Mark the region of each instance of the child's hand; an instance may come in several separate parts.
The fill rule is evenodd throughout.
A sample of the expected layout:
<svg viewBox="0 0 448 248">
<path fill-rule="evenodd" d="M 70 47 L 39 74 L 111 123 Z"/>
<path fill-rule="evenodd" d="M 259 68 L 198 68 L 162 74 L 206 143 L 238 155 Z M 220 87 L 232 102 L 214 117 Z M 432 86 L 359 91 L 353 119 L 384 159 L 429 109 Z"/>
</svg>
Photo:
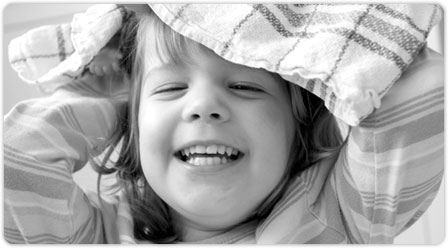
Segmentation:
<svg viewBox="0 0 448 248">
<path fill-rule="evenodd" d="M 119 67 L 119 62 L 122 57 L 122 54 L 116 49 L 105 47 L 94 57 L 92 61 L 89 65 L 89 71 L 93 74 L 98 76 L 102 76 L 109 75 L 113 73 L 117 73 L 121 72 L 120 65 Z"/>
</svg>

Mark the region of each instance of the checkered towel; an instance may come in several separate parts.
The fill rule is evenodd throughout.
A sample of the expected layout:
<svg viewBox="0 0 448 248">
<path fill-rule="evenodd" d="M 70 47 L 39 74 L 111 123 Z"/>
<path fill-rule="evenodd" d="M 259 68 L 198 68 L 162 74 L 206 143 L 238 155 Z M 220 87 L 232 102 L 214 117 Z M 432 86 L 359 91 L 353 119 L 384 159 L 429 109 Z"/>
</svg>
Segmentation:
<svg viewBox="0 0 448 248">
<path fill-rule="evenodd" d="M 124 14 L 124 10 L 116 5 L 112 4 L 105 4 L 101 5 L 93 5 L 84 13 L 75 14 L 70 24 L 48 25 L 31 30 L 23 35 L 11 41 L 9 45 L 9 60 L 13 69 L 17 71 L 21 79 L 30 84 L 37 84 L 43 92 L 50 93 L 61 86 L 68 83 L 73 82 L 73 79 L 80 75 L 84 68 L 122 26 L 122 17 Z"/>
<path fill-rule="evenodd" d="M 381 98 L 405 71 L 426 42 L 427 35 L 433 26 L 439 21 L 442 11 L 441 6 L 428 4 L 239 4 L 148 4 L 160 18 L 178 32 L 208 47 L 227 60 L 252 67 L 261 68 L 277 73 L 287 80 L 297 84 L 323 99 L 327 108 L 335 115 L 351 125 L 356 125 L 376 108 L 380 106 Z M 69 47 L 68 35 L 62 36 L 65 41 L 62 45 L 50 45 L 44 50 L 23 47 L 31 46 L 15 40 L 10 47 L 10 58 L 14 68 L 27 80 L 55 86 L 65 82 L 62 75 L 67 73 L 72 76 L 79 72 L 76 69 L 88 62 L 101 45 L 111 37 L 110 33 L 115 32 L 121 21 L 109 22 L 120 19 L 120 11 L 112 11 L 115 5 L 95 5 L 89 14 L 73 20 L 71 27 L 81 27 L 83 35 L 84 47 L 94 46 L 90 53 L 85 53 L 76 49 L 76 40 L 72 39 L 75 49 L 74 54 L 85 59 L 72 59 L 76 62 L 67 62 L 60 58 L 54 58 L 50 66 L 44 66 L 46 58 L 30 59 L 31 55 L 44 51 L 46 55 L 59 51 L 61 47 Z M 30 73 L 29 67 L 38 61 L 43 70 L 40 67 Z M 106 22 L 102 22 L 110 15 L 103 15 L 108 12 L 117 14 Z M 47 40 L 56 36 L 42 32 Z M 63 61 L 57 66 L 55 60 Z M 90 25 L 91 22 L 104 25 Z M 87 25 L 80 26 L 80 22 Z M 70 61 L 72 55 L 66 59 Z M 101 37 L 102 33 L 108 34 Z"/>
</svg>

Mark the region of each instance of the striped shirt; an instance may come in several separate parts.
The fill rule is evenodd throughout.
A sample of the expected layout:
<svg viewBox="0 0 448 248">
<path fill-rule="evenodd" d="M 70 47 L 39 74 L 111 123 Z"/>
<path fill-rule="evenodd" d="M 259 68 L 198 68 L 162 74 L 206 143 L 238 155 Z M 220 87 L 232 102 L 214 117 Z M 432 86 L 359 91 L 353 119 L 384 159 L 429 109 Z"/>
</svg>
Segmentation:
<svg viewBox="0 0 448 248">
<path fill-rule="evenodd" d="M 444 100 L 443 59 L 426 48 L 402 77 L 383 98 L 381 106 L 358 126 L 352 128 L 349 139 L 336 162 L 324 161 L 311 167 L 294 178 L 283 196 L 266 219 L 243 224 L 200 243 L 391 243 L 395 237 L 414 223 L 428 207 L 436 195 L 443 176 L 444 152 Z M 132 219 L 126 202 L 117 197 L 99 204 L 95 194 L 86 193 L 73 181 L 72 174 L 80 169 L 87 163 L 89 155 L 99 155 L 105 148 L 105 138 L 111 135 L 120 109 L 126 105 L 126 98 L 119 95 L 111 96 L 121 84 L 106 85 L 112 81 L 87 75 L 61 88 L 49 97 L 25 101 L 16 105 L 4 118 L 4 236 L 9 243 L 140 243 L 133 236 Z"/>
</svg>

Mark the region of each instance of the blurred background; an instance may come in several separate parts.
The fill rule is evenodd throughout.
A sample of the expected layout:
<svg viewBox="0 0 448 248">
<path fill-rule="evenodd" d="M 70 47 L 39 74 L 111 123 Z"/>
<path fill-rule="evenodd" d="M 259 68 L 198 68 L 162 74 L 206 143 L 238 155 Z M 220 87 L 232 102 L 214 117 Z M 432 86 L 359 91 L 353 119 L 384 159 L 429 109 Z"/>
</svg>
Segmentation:
<svg viewBox="0 0 448 248">
<path fill-rule="evenodd" d="M 44 25 L 66 23 L 70 23 L 74 13 L 83 12 L 92 4 L 81 4 L 53 3 L 49 4 L 33 3 L 11 3 L 3 8 L 2 19 L 3 17 L 3 45 L 2 49 L 3 59 L 2 63 L 3 77 L 3 116 L 17 103 L 22 100 L 43 96 L 36 86 L 25 84 L 16 74 L 9 65 L 7 53 L 8 44 L 12 39 L 21 35 L 30 29 Z M 395 244 L 440 244 L 445 239 L 445 183 L 443 182 L 442 187 L 433 203 L 428 210 L 415 225 L 396 238 Z M 96 191 L 96 185 L 97 175 L 89 166 L 85 166 L 85 168 L 75 174 L 74 176 L 79 185 L 88 190 Z M 439 53 L 444 54 L 444 18 L 433 30 L 430 34 L 428 40 L 428 45 Z"/>
</svg>

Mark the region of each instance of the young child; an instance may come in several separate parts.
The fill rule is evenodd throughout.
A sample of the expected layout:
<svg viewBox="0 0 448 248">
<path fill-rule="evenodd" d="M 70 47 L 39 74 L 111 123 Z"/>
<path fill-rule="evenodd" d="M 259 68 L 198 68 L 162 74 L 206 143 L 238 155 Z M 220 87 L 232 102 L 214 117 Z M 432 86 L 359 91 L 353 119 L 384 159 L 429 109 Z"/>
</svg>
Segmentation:
<svg viewBox="0 0 448 248">
<path fill-rule="evenodd" d="M 381 107 L 356 127 L 352 127 L 347 138 L 341 137 L 337 121 L 324 106 L 324 102 L 309 92 L 271 72 L 226 61 L 206 47 L 175 32 L 149 10 L 137 20 L 131 15 L 121 30 L 120 55 L 110 48 L 104 49 L 89 66 L 90 74 L 58 89 L 51 97 L 21 102 L 5 118 L 5 238 L 12 243 L 294 243 L 391 243 L 394 237 L 414 223 L 434 198 L 443 175 L 443 101 L 440 59 L 426 48 L 383 99 Z M 114 200 L 97 201 L 95 196 L 89 197 L 72 181 L 71 174 L 83 167 L 90 158 L 104 151 L 108 146 L 111 151 L 119 149 L 118 159 L 112 163 L 108 152 L 102 165 L 96 167 L 101 174 L 116 171 L 119 194 Z M 122 78 L 100 77 L 113 71 L 115 59 L 101 60 L 109 56 L 121 60 L 126 81 L 130 81 L 129 98 L 119 94 L 128 85 L 120 82 Z M 416 92 L 412 89 L 420 85 L 423 79 L 426 87 Z M 431 101 L 430 106 L 421 108 L 421 103 Z M 401 111 L 407 111 L 405 116 L 396 117 Z M 429 148 L 420 154 L 421 147 Z"/>
</svg>

